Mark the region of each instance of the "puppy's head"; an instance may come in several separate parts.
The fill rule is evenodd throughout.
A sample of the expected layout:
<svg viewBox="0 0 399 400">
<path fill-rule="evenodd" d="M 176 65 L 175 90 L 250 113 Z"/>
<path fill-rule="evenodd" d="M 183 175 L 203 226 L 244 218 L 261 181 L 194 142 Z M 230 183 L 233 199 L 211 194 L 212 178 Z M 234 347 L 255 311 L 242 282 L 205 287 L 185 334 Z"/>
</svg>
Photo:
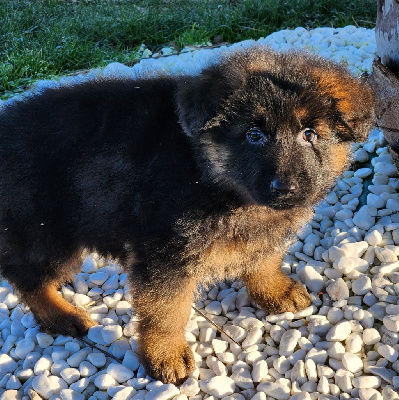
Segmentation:
<svg viewBox="0 0 399 400">
<path fill-rule="evenodd" d="M 259 47 L 255 47 L 229 55 L 219 63 L 206 69 L 199 77 L 183 78 L 179 84 L 177 100 L 180 123 L 195 147 L 204 177 L 237 193 L 248 202 L 280 208 L 313 204 L 322 198 L 326 191 L 343 171 L 348 164 L 348 142 L 365 140 L 374 120 L 372 92 L 366 82 L 355 78 L 341 66 L 318 57 L 299 52 L 279 53 Z"/>
</svg>

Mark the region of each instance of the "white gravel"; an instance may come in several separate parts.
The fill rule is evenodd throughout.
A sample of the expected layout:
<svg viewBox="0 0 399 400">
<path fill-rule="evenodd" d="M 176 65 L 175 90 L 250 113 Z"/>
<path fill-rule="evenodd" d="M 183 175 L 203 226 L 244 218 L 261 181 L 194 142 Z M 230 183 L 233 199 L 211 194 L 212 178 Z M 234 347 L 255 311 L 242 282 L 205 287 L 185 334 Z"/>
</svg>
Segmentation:
<svg viewBox="0 0 399 400">
<path fill-rule="evenodd" d="M 155 399 L 160 400 L 211 399 L 239 400 L 294 399 L 384 399 L 399 399 L 399 195 L 397 191 L 399 184 L 383 135 L 375 129 L 366 143 L 353 146 L 355 167 L 346 172 L 326 199 L 316 207 L 314 218 L 301 232 L 282 263 L 283 270 L 303 282 L 311 293 L 313 305 L 296 314 L 268 315 L 251 303 L 245 287 L 239 282 L 217 284 L 202 296 L 196 306 L 243 346 L 245 350 L 220 333 L 202 316 L 192 312 L 186 331 L 186 337 L 194 353 L 197 368 L 181 387 L 154 381 L 147 376 L 137 357 L 135 341 L 137 323 L 128 303 L 129 295 L 126 276 L 117 265 L 94 254 L 87 257 L 72 286 L 64 287 L 61 293 L 68 301 L 87 308 L 99 325 L 89 331 L 89 339 L 121 361 L 120 363 L 78 339 L 61 336 L 54 337 L 40 332 L 30 312 L 22 305 L 7 283 L 3 282 L 0 287 L 0 399 L 102 400 Z M 345 64 L 355 74 L 370 70 L 375 49 L 374 31 L 350 26 L 342 29 L 322 28 L 309 31 L 302 28 L 277 32 L 258 42 L 283 50 L 293 48 L 306 49 Z M 149 58 L 131 68 L 118 64 L 111 64 L 102 71 L 94 70 L 84 75 L 37 83 L 28 96 L 48 86 L 72 84 L 104 74 L 108 76 L 134 76 L 148 72 L 195 73 L 218 54 L 239 47 L 252 45 L 255 41 L 245 41 L 226 48 L 201 50 L 163 58 Z M 151 54 L 143 47 L 143 55 Z"/>
</svg>

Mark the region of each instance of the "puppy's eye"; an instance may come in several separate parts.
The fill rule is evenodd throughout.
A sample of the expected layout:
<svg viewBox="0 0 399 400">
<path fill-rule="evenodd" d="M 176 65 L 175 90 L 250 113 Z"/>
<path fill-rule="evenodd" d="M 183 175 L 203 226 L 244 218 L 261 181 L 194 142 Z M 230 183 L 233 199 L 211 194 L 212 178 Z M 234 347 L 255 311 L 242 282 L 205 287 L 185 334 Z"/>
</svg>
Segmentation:
<svg viewBox="0 0 399 400">
<path fill-rule="evenodd" d="M 267 141 L 266 136 L 259 128 L 251 128 L 247 133 L 246 135 L 247 141 L 253 144 L 263 144 Z"/>
<path fill-rule="evenodd" d="M 317 134 L 315 130 L 311 128 L 307 128 L 303 130 L 302 135 L 302 139 L 306 141 L 306 142 L 313 143 L 317 140 Z"/>
</svg>

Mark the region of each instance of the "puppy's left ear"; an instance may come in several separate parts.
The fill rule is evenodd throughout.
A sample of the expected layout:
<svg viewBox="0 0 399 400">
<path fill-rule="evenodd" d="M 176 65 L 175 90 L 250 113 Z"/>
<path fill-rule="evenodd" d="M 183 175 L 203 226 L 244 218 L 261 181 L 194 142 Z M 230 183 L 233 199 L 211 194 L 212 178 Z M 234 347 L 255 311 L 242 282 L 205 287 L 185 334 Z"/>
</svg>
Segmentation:
<svg viewBox="0 0 399 400">
<path fill-rule="evenodd" d="M 363 75 L 358 79 L 349 74 L 347 71 L 333 70 L 326 70 L 321 72 L 318 78 L 318 88 L 326 95 L 330 96 L 334 101 L 338 116 L 338 122 L 337 126 L 339 138 L 343 141 L 353 141 L 360 142 L 365 141 L 371 128 L 375 125 L 374 104 L 374 96 L 370 86 L 367 82 L 368 76 Z"/>
<path fill-rule="evenodd" d="M 189 136 L 193 136 L 199 133 L 204 126 L 209 127 L 217 125 L 220 122 L 216 116 L 218 111 L 222 106 L 222 100 L 228 96 L 233 90 L 233 85 L 226 77 L 219 66 L 215 66 L 209 68 L 202 72 L 200 76 L 182 78 L 178 85 L 176 96 L 179 120 L 184 130 Z"/>
</svg>

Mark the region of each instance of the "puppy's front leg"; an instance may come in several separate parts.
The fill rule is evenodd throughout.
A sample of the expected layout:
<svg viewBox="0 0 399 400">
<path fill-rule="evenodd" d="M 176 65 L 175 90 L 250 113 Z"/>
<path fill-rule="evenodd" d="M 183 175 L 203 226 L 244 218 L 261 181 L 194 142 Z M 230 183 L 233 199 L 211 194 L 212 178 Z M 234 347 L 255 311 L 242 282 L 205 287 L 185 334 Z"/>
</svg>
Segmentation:
<svg viewBox="0 0 399 400">
<path fill-rule="evenodd" d="M 311 302 L 310 297 L 303 285 L 285 275 L 281 270 L 282 255 L 275 254 L 268 257 L 267 260 L 263 260 L 264 264 L 251 270 L 246 272 L 243 276 L 244 281 L 246 282 L 249 293 L 252 298 L 260 307 L 269 312 L 275 314 L 286 312 L 296 312 L 308 306 Z"/>
<path fill-rule="evenodd" d="M 148 282 L 139 282 L 136 278 L 133 282 L 133 306 L 140 319 L 139 328 L 139 350 L 144 367 L 149 375 L 165 383 L 177 383 L 183 381 L 195 366 L 193 355 L 185 339 L 185 329 L 190 313 L 195 287 L 195 282 L 189 279 L 182 278 L 177 275 L 163 280 Z"/>
</svg>

